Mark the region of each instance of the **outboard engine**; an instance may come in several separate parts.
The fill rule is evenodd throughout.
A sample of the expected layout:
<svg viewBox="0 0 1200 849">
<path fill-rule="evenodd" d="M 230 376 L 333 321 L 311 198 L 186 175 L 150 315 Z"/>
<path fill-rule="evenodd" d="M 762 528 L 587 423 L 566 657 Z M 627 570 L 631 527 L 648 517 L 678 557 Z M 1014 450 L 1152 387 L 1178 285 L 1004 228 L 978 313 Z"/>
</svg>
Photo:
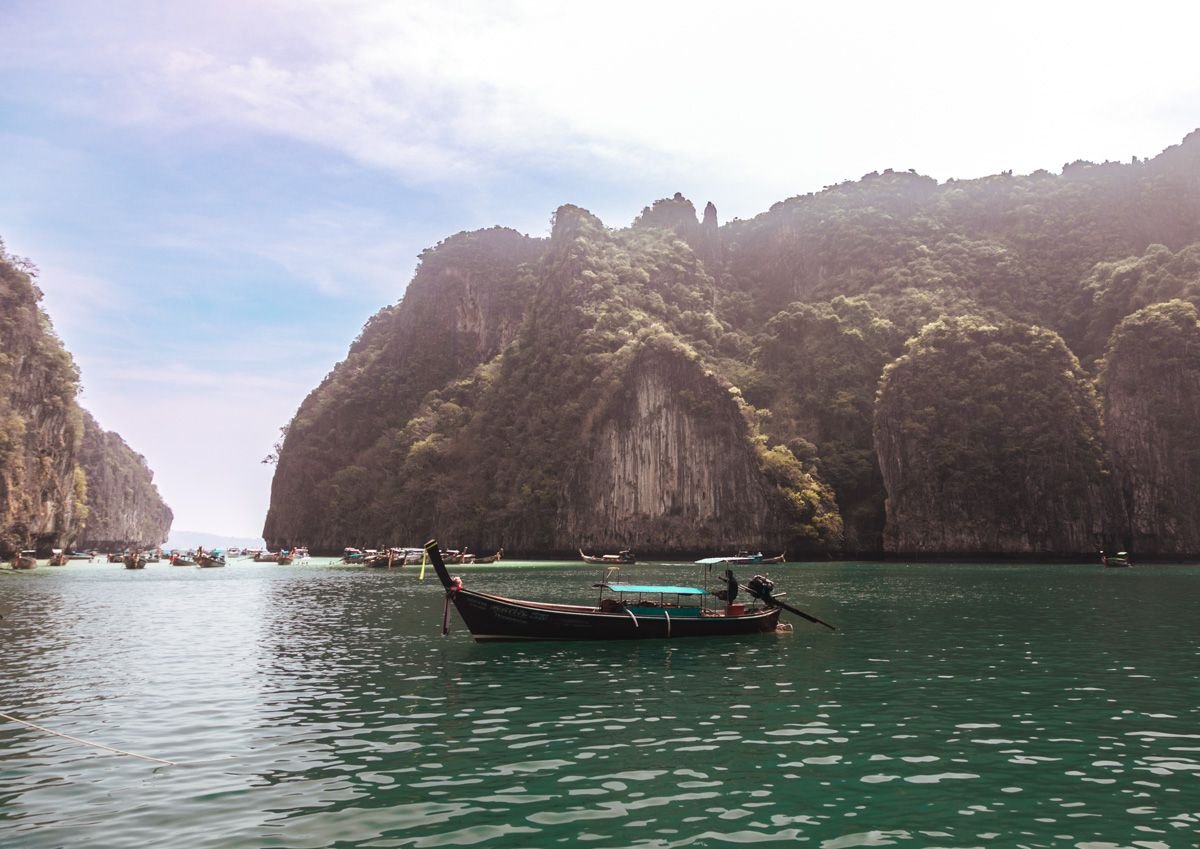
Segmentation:
<svg viewBox="0 0 1200 849">
<path fill-rule="evenodd" d="M 745 587 L 754 598 L 771 603 L 773 603 L 771 596 L 774 586 L 774 582 L 762 575 L 755 575 Z"/>
</svg>

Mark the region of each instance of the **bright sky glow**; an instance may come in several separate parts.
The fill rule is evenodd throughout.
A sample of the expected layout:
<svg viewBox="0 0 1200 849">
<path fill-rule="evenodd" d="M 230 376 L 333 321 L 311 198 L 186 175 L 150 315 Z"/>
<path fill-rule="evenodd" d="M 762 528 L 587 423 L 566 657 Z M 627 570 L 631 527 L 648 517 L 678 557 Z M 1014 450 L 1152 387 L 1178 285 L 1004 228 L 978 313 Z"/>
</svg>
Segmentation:
<svg viewBox="0 0 1200 849">
<path fill-rule="evenodd" d="M 713 200 L 722 220 L 753 217 L 779 200 L 889 167 L 944 179 L 1059 168 L 1066 162 L 1154 156 L 1200 125 L 1200 80 L 1194 55 L 1200 3 L 892 2 L 417 2 L 218 0 L 194 3 L 1 0 L 0 19 L 0 239 L 40 267 L 46 308 L 83 372 L 83 405 L 146 457 L 181 529 L 257 537 L 267 508 L 271 468 L 259 463 L 304 397 L 341 358 L 369 315 L 401 298 L 421 250 L 456 232 L 500 224 L 544 236 L 558 204 L 583 205 L 612 226 L 625 226 L 651 201 L 681 191 L 698 205 Z"/>
</svg>

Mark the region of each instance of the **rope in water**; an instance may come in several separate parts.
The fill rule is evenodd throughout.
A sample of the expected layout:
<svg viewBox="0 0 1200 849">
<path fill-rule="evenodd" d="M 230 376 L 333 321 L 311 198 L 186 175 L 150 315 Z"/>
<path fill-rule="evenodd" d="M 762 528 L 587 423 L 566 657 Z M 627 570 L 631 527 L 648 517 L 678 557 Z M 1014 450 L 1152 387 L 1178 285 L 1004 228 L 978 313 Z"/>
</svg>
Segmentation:
<svg viewBox="0 0 1200 849">
<path fill-rule="evenodd" d="M 174 762 L 122 750 L 102 744 L 92 742 L 44 727 L 0 712 L 0 717 L 29 727 L 41 731 L 86 745 L 106 750 L 118 754 L 166 765 L 178 765 Z"/>
</svg>

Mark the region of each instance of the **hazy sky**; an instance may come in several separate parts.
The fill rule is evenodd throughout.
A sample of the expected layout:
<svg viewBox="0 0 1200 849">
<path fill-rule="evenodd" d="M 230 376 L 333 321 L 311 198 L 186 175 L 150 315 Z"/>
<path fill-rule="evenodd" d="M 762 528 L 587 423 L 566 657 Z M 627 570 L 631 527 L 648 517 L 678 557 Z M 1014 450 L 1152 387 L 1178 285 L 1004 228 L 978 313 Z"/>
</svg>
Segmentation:
<svg viewBox="0 0 1200 849">
<path fill-rule="evenodd" d="M 402 297 L 421 250 L 456 232 L 501 224 L 541 237 L 562 202 L 586 207 L 612 226 L 625 226 L 651 201 L 681 191 L 700 207 L 711 199 L 723 220 L 752 217 L 782 199 L 890 167 L 945 179 L 1060 168 L 1065 162 L 1153 156 L 1200 125 L 1200 81 L 1195 48 L 1200 3 L 747 2 L 413 2 L 225 0 L 194 2 L 0 0 L 0 239 L 40 267 L 45 309 L 83 372 L 82 404 L 147 458 L 179 529 L 258 537 L 268 504 L 271 468 L 259 463 L 306 395 L 341 358 L 369 315 Z"/>
</svg>

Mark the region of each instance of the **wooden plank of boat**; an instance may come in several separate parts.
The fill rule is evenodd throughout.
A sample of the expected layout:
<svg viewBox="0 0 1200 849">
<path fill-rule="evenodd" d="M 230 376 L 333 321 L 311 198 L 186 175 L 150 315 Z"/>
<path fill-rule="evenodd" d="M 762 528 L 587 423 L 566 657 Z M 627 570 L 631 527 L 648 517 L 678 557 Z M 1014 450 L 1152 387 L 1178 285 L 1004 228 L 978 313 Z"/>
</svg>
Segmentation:
<svg viewBox="0 0 1200 849">
<path fill-rule="evenodd" d="M 595 606 L 552 603 L 510 598 L 464 588 L 460 579 L 450 576 L 435 540 L 425 545 L 429 558 L 447 593 L 443 630 L 448 627 L 449 605 L 453 604 L 476 641 L 523 640 L 618 640 L 738 635 L 776 631 L 782 607 L 770 602 L 750 608 L 732 604 L 716 609 L 677 602 L 681 598 L 706 596 L 705 590 L 693 587 L 639 585 L 613 583 L 603 586 L 616 594 Z"/>
</svg>

